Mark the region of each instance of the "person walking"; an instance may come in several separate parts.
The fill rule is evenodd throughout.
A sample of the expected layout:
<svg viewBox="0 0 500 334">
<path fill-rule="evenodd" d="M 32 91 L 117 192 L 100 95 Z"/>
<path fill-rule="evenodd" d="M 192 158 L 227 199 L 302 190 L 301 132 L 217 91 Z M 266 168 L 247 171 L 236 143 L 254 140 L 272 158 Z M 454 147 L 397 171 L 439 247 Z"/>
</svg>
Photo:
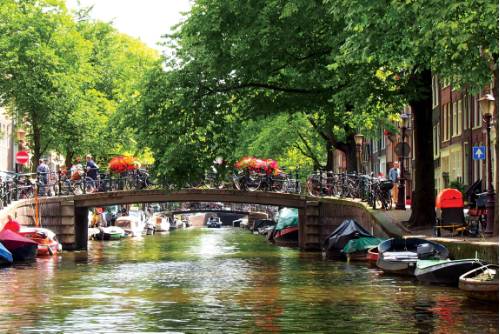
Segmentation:
<svg viewBox="0 0 500 334">
<path fill-rule="evenodd" d="M 398 181 L 400 177 L 400 173 L 399 162 L 395 161 L 393 164 L 393 166 L 389 171 L 389 178 L 392 182 L 393 183 L 392 194 L 392 199 L 393 203 L 397 203 L 398 197 Z"/>
<path fill-rule="evenodd" d="M 46 160 L 40 158 L 39 163 L 39 164 L 37 168 L 37 174 L 39 182 L 39 195 L 41 196 L 45 196 L 46 192 L 46 188 L 48 183 L 49 175 L 50 171 L 48 165 L 46 164 Z"/>
</svg>

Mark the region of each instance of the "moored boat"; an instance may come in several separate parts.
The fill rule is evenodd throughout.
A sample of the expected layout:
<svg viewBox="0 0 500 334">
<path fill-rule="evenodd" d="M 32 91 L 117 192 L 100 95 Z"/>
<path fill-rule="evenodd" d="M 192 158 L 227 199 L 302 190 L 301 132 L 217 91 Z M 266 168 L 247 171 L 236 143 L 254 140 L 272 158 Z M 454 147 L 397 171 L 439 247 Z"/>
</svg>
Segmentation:
<svg viewBox="0 0 500 334">
<path fill-rule="evenodd" d="M 378 246 L 383 239 L 372 237 L 360 237 L 362 238 L 353 239 L 349 240 L 342 250 L 342 252 L 346 257 L 348 261 L 368 261 L 368 250 L 373 248 L 374 246 Z"/>
<path fill-rule="evenodd" d="M 499 266 L 494 264 L 487 264 L 463 274 L 459 279 L 459 288 L 464 291 L 468 297 L 484 301 L 498 302 L 499 296 Z"/>
<path fill-rule="evenodd" d="M 38 247 L 38 243 L 8 229 L 5 229 L 0 232 L 0 241 L 12 254 L 14 261 L 26 261 L 35 259 L 37 252 Z"/>
<path fill-rule="evenodd" d="M 449 255 L 448 250 L 441 244 L 418 238 L 391 238 L 379 244 L 378 249 L 379 253 L 379 257 L 377 261 L 377 266 L 385 272 L 387 273 L 413 276 L 415 270 L 417 259 L 447 259 Z"/>
<path fill-rule="evenodd" d="M 376 238 L 355 221 L 351 219 L 347 219 L 342 222 L 325 240 L 323 244 L 323 250 L 326 256 L 331 259 L 343 259 L 347 258 L 349 253 L 349 259 L 352 260 L 361 259 L 366 260 L 366 255 L 367 249 L 377 245 L 381 242 L 381 239 Z"/>
<path fill-rule="evenodd" d="M 94 236 L 95 239 L 102 240 L 118 240 L 123 238 L 127 236 L 125 230 L 117 226 L 110 226 L 106 227 L 103 227 L 99 228 L 99 233 Z"/>
<path fill-rule="evenodd" d="M 277 245 L 281 246 L 294 247 L 298 247 L 298 229 L 299 231 L 298 222 L 298 209 L 294 208 L 282 208 L 279 212 L 276 225 L 271 239 Z"/>
<path fill-rule="evenodd" d="M 379 257 L 378 246 L 377 247 L 373 247 L 369 249 L 368 248 L 367 255 L 367 260 L 371 262 L 375 262 L 377 261 Z"/>
<path fill-rule="evenodd" d="M 21 235 L 36 242 L 38 245 L 37 252 L 37 256 L 49 256 L 54 255 L 61 251 L 62 251 L 62 246 L 59 242 L 54 232 L 50 230 L 45 228 L 33 227 L 22 227 L 19 233 Z"/>
<path fill-rule="evenodd" d="M 419 281 L 426 283 L 452 285 L 458 285 L 460 276 L 474 269 L 476 269 L 485 265 L 485 263 L 477 259 L 466 259 L 452 260 L 446 259 L 448 260 L 418 260 L 414 274 Z"/>
<path fill-rule="evenodd" d="M 145 226 L 145 222 L 134 216 L 130 215 L 131 216 L 122 216 L 118 218 L 115 222 L 115 226 L 122 228 L 128 236 L 129 235 L 133 237 L 140 236 L 141 236 Z"/>
<path fill-rule="evenodd" d="M 13 260 L 13 257 L 11 253 L 8 249 L 4 247 L 2 243 L 0 243 L 0 266 L 6 266 L 12 264 Z"/>
</svg>

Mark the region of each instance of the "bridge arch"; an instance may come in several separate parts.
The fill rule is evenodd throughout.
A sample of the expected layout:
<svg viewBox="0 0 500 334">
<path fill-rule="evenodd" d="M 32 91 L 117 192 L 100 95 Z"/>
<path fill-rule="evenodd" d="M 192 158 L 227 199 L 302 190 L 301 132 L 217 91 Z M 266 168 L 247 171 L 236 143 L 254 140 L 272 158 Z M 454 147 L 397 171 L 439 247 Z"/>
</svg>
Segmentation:
<svg viewBox="0 0 500 334">
<path fill-rule="evenodd" d="M 297 208 L 299 212 L 299 247 L 304 250 L 319 250 L 324 238 L 340 224 L 345 219 L 355 219 L 376 235 L 382 237 L 392 236 L 390 232 L 384 230 L 369 210 L 363 204 L 345 200 L 328 198 L 316 198 L 302 195 L 265 192 L 249 192 L 233 190 L 209 190 L 192 189 L 177 191 L 149 190 L 117 191 L 113 192 L 44 198 L 39 199 L 43 221 L 43 225 L 54 230 L 66 249 L 87 249 L 88 219 L 88 208 L 113 205 L 140 203 L 173 202 L 215 202 L 257 204 Z M 33 199 L 29 199 L 16 202 L 7 210 L 0 212 L 0 225 L 6 220 L 1 218 L 9 213 L 14 213 L 23 225 L 33 225 L 34 220 Z"/>
</svg>

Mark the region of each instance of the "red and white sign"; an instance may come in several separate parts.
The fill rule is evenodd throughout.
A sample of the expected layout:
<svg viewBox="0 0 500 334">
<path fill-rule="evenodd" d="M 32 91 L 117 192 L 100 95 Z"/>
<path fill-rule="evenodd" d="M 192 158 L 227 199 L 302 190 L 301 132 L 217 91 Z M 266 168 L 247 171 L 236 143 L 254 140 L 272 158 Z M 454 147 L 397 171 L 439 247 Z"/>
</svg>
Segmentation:
<svg viewBox="0 0 500 334">
<path fill-rule="evenodd" d="M 29 155 L 27 151 L 20 151 L 16 153 L 16 163 L 23 165 L 25 165 L 29 160 Z"/>
</svg>

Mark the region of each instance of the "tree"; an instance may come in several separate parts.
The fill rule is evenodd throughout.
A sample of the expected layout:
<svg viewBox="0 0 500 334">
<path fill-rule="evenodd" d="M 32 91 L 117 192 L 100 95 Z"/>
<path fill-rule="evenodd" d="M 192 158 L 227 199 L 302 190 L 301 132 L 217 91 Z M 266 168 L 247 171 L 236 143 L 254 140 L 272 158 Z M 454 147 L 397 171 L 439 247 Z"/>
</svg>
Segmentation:
<svg viewBox="0 0 500 334">
<path fill-rule="evenodd" d="M 392 81 L 382 80 L 376 75 L 378 69 L 369 64 L 362 63 L 353 65 L 335 61 L 345 38 L 343 34 L 343 20 L 329 15 L 322 1 L 297 1 L 291 2 L 255 0 L 244 3 L 228 0 L 223 1 L 201 0 L 194 4 L 187 19 L 170 38 L 175 57 L 165 63 L 166 72 L 156 71 L 154 77 L 150 77 L 151 83 L 162 82 L 167 86 L 147 84 L 144 99 L 145 103 L 140 114 L 142 118 L 147 117 L 154 123 L 165 122 L 154 126 L 163 134 L 171 131 L 164 117 L 181 128 L 182 135 L 189 134 L 196 139 L 201 126 L 212 123 L 224 125 L 219 134 L 222 142 L 230 143 L 233 130 L 227 126 L 237 124 L 241 120 L 284 112 L 306 114 L 311 125 L 325 141 L 325 153 L 328 157 L 327 168 L 333 169 L 333 147 L 338 147 L 353 157 L 354 147 L 353 136 L 361 126 L 377 123 L 365 121 L 374 118 L 387 118 L 394 108 L 381 108 L 381 95 L 391 91 Z M 148 130 L 154 125 L 148 123 L 144 129 L 140 129 L 141 137 L 146 139 Z M 206 154 L 215 150 L 190 152 L 193 155 Z M 206 144 L 211 145 L 215 139 L 209 137 Z M 348 159 L 352 170 L 354 159 Z M 229 118 L 237 122 L 225 122 Z"/>
<path fill-rule="evenodd" d="M 0 83 L 0 98 L 5 102 L 14 105 L 18 118 L 30 124 L 28 135 L 33 145 L 33 158 L 36 162 L 53 143 L 58 134 L 58 126 L 76 106 L 79 98 L 79 85 L 86 81 L 86 60 L 89 49 L 89 45 L 78 33 L 72 20 L 61 1 L 36 1 L 32 0 L 22 1 L 4 0 L 0 5 L 0 16 L 3 20 L 0 26 L 0 77 L 4 78 Z"/>
<path fill-rule="evenodd" d="M 412 203 L 411 224 L 417 226 L 432 224 L 435 220 L 434 203 L 434 177 L 429 171 L 433 169 L 432 142 L 432 112 L 431 71 L 446 78 L 453 77 L 455 83 L 468 86 L 476 91 L 491 80 L 491 69 L 488 65 L 494 64 L 493 68 L 498 68 L 498 4 L 482 0 L 465 2 L 447 1 L 428 1 L 424 3 L 417 1 L 349 1 L 328 1 L 331 7 L 330 12 L 333 16 L 342 15 L 346 20 L 345 30 L 348 36 L 342 48 L 345 61 L 354 63 L 363 62 L 378 64 L 398 75 L 402 79 L 400 91 L 412 108 L 414 116 L 413 126 L 415 139 L 414 146 L 417 158 L 415 162 L 415 190 Z"/>
</svg>

